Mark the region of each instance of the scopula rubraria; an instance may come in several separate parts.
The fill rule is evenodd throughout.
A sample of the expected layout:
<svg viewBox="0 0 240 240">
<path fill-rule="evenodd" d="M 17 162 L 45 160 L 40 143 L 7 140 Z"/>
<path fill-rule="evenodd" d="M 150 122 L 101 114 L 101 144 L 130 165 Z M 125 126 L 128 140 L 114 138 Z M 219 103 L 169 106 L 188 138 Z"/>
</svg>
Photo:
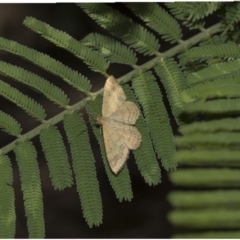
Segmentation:
<svg viewBox="0 0 240 240">
<path fill-rule="evenodd" d="M 102 117 L 97 118 L 97 122 L 102 125 L 105 148 L 108 161 L 112 171 L 116 174 L 121 170 L 128 157 L 129 150 L 136 150 L 140 146 L 141 140 L 141 135 L 135 127 L 130 125 L 135 124 L 140 114 L 140 112 L 136 104 L 130 101 L 126 101 L 126 96 L 122 88 L 114 77 L 110 76 L 106 81 L 104 88 L 103 97 L 102 113 Z"/>
</svg>

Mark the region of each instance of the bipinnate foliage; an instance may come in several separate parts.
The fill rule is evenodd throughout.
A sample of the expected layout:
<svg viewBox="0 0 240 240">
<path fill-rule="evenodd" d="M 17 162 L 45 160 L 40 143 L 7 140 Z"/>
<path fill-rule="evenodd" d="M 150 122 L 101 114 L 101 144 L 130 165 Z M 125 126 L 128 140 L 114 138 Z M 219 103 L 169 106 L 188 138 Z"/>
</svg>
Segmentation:
<svg viewBox="0 0 240 240">
<path fill-rule="evenodd" d="M 79 41 L 68 34 L 32 17 L 26 17 L 23 24 L 60 48 L 64 49 L 75 56 L 92 70 L 105 78 L 110 75 L 107 71 L 112 64 L 125 64 L 133 70 L 118 79 L 123 88 L 128 100 L 135 102 L 139 107 L 141 113 L 136 125 L 142 137 L 141 145 L 133 154 L 138 169 L 145 182 L 151 186 L 161 183 L 161 174 L 160 165 L 167 171 L 179 169 L 169 174 L 173 185 L 194 189 L 194 191 L 174 191 L 167 196 L 174 209 L 168 215 L 169 220 L 174 226 L 185 229 L 181 234 L 174 232 L 174 237 L 214 237 L 225 236 L 239 237 L 239 189 L 240 185 L 239 158 L 240 135 L 239 131 L 240 97 L 239 24 L 239 3 L 179 3 L 160 4 L 152 3 L 126 3 L 123 7 L 133 15 L 128 16 L 116 9 L 114 5 L 90 3 L 78 3 L 79 10 L 84 12 L 112 36 L 92 32 Z M 4 61 L 0 61 L 0 74 L 8 78 L 8 83 L 0 79 L 0 95 L 15 104 L 38 122 L 39 126 L 22 135 L 21 123 L 7 113 L 0 111 L 0 126 L 2 130 L 16 138 L 13 142 L 2 148 L 0 157 L 0 238 L 14 238 L 16 219 L 14 204 L 13 180 L 11 163 L 7 153 L 13 149 L 19 169 L 28 229 L 30 238 L 45 238 L 43 199 L 36 149 L 30 139 L 39 135 L 41 144 L 48 166 L 52 185 L 55 190 L 62 190 L 72 186 L 75 181 L 84 217 L 89 227 L 98 226 L 103 222 L 103 212 L 101 196 L 95 163 L 95 157 L 89 136 L 89 131 L 93 132 L 100 146 L 101 156 L 110 185 L 119 201 L 131 201 L 134 190 L 131 185 L 131 171 L 126 164 L 117 176 L 112 172 L 107 161 L 102 133 L 95 121 L 97 116 L 101 116 L 102 98 L 102 89 L 96 92 L 91 91 L 92 86 L 86 76 L 70 68 L 52 57 L 11 40 L 0 37 L 0 49 L 19 56 L 61 79 L 87 97 L 73 105 L 69 105 L 70 96 L 49 80 L 27 70 Z M 11 85 L 11 79 L 38 92 L 62 110 L 58 115 L 48 118 L 44 107 L 26 94 Z M 182 26 L 201 31 L 195 36 L 183 41 Z M 205 29 L 206 17 L 217 14 L 219 23 Z M 89 129 L 84 117 L 77 112 L 85 106 L 90 120 Z M 68 143 L 63 139 L 62 133 L 55 124 L 62 122 Z M 174 138 L 171 123 L 177 124 L 180 135 Z M 141 56 L 146 56 L 147 61 L 140 66 Z M 170 45 L 169 50 L 164 51 L 163 47 L 166 42 Z M 71 160 L 69 161 L 67 151 L 69 145 Z M 131 87 L 126 83 L 131 80 Z M 182 166 L 189 166 L 185 170 Z M 196 188 L 207 189 L 203 191 Z"/>
</svg>

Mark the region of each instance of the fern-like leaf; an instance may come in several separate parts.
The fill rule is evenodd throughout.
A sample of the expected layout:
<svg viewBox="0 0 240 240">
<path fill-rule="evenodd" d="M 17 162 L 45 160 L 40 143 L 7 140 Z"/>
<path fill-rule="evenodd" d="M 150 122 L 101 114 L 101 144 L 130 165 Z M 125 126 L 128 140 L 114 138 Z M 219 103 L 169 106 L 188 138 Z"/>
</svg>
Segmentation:
<svg viewBox="0 0 240 240">
<path fill-rule="evenodd" d="M 215 100 L 204 102 L 199 101 L 199 102 L 188 103 L 184 105 L 183 109 L 183 113 L 184 112 L 188 114 L 195 114 L 199 113 L 210 114 L 219 114 L 223 115 L 239 114 L 240 112 L 240 100 L 238 99 L 230 99 L 224 100 L 226 99 L 221 99 L 219 100 Z"/>
<path fill-rule="evenodd" d="M 109 166 L 108 159 L 107 161 L 105 150 L 103 138 L 102 134 L 100 134 L 100 130 L 96 125 L 96 123 L 93 115 L 91 114 L 93 113 L 97 114 L 95 116 L 101 116 L 102 98 L 99 96 L 93 101 L 88 102 L 87 106 L 87 110 L 88 114 L 90 117 L 91 126 L 93 130 L 94 134 L 100 145 L 102 158 L 104 163 L 105 169 L 110 183 L 114 191 L 117 198 L 120 202 L 124 200 L 129 201 L 133 198 L 133 195 L 131 185 L 131 180 L 130 178 L 128 169 L 126 163 L 125 165 L 121 171 L 117 175 L 112 172 Z"/>
<path fill-rule="evenodd" d="M 240 227 L 240 220 L 239 222 L 240 210 L 238 209 L 224 209 L 224 208 L 216 210 L 215 208 L 211 209 L 203 209 L 185 210 L 187 209 L 181 210 L 177 210 L 169 214 L 169 218 L 170 220 L 175 226 L 180 227 L 187 229 L 220 229 L 218 230 L 228 229 L 232 230 L 233 229 L 239 229 Z"/>
<path fill-rule="evenodd" d="M 36 150 L 32 143 L 28 141 L 24 142 L 19 142 L 14 149 L 15 154 L 20 173 L 21 187 L 23 193 L 25 212 L 27 219 L 27 223 L 29 235 L 29 238 L 44 238 L 45 233 L 43 213 L 43 200 L 41 188 L 40 173 L 38 166 Z"/>
<path fill-rule="evenodd" d="M 11 161 L 9 157 L 5 155 L 0 155 L 0 238 L 14 238 L 15 232 L 16 217 L 14 203 L 14 191 L 12 186 L 13 182 L 13 172 L 11 164 Z"/>
<path fill-rule="evenodd" d="M 107 37 L 97 33 L 90 33 L 90 34 L 85 37 L 85 38 L 81 40 L 81 43 L 96 50 L 111 62 L 114 63 L 118 63 L 132 65 L 136 64 L 137 60 L 135 52 L 134 52 L 130 49 L 124 45 L 117 41 L 109 37 Z"/>
<path fill-rule="evenodd" d="M 174 192 L 170 194 L 168 198 L 170 202 L 174 207 L 179 208 L 185 209 L 192 208 L 198 209 L 201 208 L 216 208 L 221 207 L 238 208 L 240 205 L 240 191 L 238 190 L 215 190 L 213 191 L 194 191 L 190 192 L 186 191 L 182 192 Z"/>
<path fill-rule="evenodd" d="M 216 150 L 205 150 L 197 151 L 181 150 L 177 151 L 176 156 L 176 161 L 177 159 L 179 165 L 182 166 L 205 166 L 209 167 L 213 166 L 218 167 L 216 166 L 223 167 L 240 167 L 240 151 L 234 151 L 218 149 Z"/>
<path fill-rule="evenodd" d="M 193 187 L 209 188 L 210 187 L 227 187 L 231 188 L 236 187 L 240 187 L 240 170 L 236 169 L 227 169 L 221 168 L 223 169 L 217 169 L 213 168 L 209 169 L 203 168 L 204 169 L 199 168 L 197 169 L 178 169 L 178 171 L 171 172 L 170 175 L 171 182 L 178 186 Z"/>
<path fill-rule="evenodd" d="M 81 59 L 94 71 L 99 72 L 103 74 L 105 74 L 107 68 L 108 68 L 109 64 L 103 57 L 96 52 L 88 48 L 83 45 L 66 33 L 59 30 L 55 29 L 49 25 L 43 22 L 31 17 L 26 17 L 23 23 L 28 27 L 34 31 L 38 32 L 39 33 L 45 38 L 57 45 L 64 48 L 75 55 L 76 56 Z"/>
<path fill-rule="evenodd" d="M 180 97 L 180 92 L 181 92 L 187 88 L 186 80 L 185 79 L 176 62 L 172 59 L 167 59 L 167 60 L 159 62 L 158 63 L 155 67 L 154 69 L 159 77 L 160 77 L 162 81 L 168 96 L 168 99 L 170 103 L 172 111 L 176 121 L 180 125 L 181 121 L 179 118 L 180 113 L 181 113 L 183 108 L 183 104 Z"/>
<path fill-rule="evenodd" d="M 192 29 L 199 28 L 203 27 L 204 23 L 204 21 L 198 21 L 200 20 L 217 10 L 221 5 L 221 3 L 215 2 L 177 2 L 173 3 L 166 3 L 166 5 L 174 16 L 180 20 L 182 20 L 184 24 Z"/>
<path fill-rule="evenodd" d="M 89 80 L 87 79 L 82 75 L 56 60 L 47 55 L 22 45 L 14 41 L 11 41 L 0 37 L 0 49 L 18 55 L 23 58 L 35 64 L 36 64 L 44 69 L 61 78 L 72 86 L 80 91 L 88 93 L 90 91 L 91 87 Z"/>
<path fill-rule="evenodd" d="M 137 150 L 133 151 L 133 153 L 135 157 L 138 168 L 146 183 L 147 183 L 151 186 L 152 185 L 157 185 L 161 180 L 161 171 L 159 167 L 158 162 L 156 158 L 150 137 L 148 131 L 148 129 L 145 122 L 143 117 L 142 114 L 141 114 L 136 124 L 136 128 L 138 129 L 141 134 L 142 137 L 142 141 L 140 146 Z M 135 104 L 137 104 L 136 99 L 132 91 L 129 87 L 125 85 L 123 88 L 128 100 L 135 102 Z"/>
<path fill-rule="evenodd" d="M 145 118 L 155 149 L 159 158 L 161 158 L 162 164 L 166 171 L 176 169 L 177 164 L 174 157 L 175 151 L 175 147 L 173 138 L 173 134 L 171 128 L 170 123 L 162 98 L 161 92 L 158 86 L 152 73 L 150 71 L 142 73 L 133 78 L 133 88 L 136 95 L 141 105 L 142 105 Z"/>
<path fill-rule="evenodd" d="M 235 3 L 231 3 L 227 5 L 226 6 L 226 19 L 227 27 L 226 25 L 227 30 L 233 31 L 234 29 L 234 24 L 239 22 L 240 20 L 240 3 L 238 2 L 233 2 Z"/>
<path fill-rule="evenodd" d="M 203 101 L 210 99 L 231 98 L 236 98 L 240 97 L 240 84 L 231 84 L 231 85 L 226 82 L 226 84 L 217 85 L 215 84 L 211 84 L 211 80 L 205 84 L 199 84 L 181 93 L 181 98 L 183 102 L 191 102 L 204 100 Z"/>
<path fill-rule="evenodd" d="M 227 118 L 209 121 L 196 122 L 190 123 L 192 124 L 187 124 L 180 126 L 180 127 L 179 131 L 184 135 L 188 134 L 203 133 L 210 133 L 222 131 L 240 131 L 240 117 L 236 117 L 238 118 Z"/>
<path fill-rule="evenodd" d="M 217 78 L 228 77 L 236 75 L 239 75 L 240 73 L 239 64 L 240 66 L 240 60 L 236 60 L 228 62 L 216 64 L 202 70 L 198 72 L 193 73 L 189 75 L 188 74 L 187 80 L 189 84 L 195 84 L 202 81 L 212 80 Z"/>
<path fill-rule="evenodd" d="M 21 132 L 22 130 L 20 124 L 13 118 L 9 115 L 1 111 L 0 112 L 0 128 L 4 131 L 14 136 L 18 136 Z"/>
<path fill-rule="evenodd" d="M 180 56 L 181 64 L 183 65 L 190 61 L 192 61 L 201 60 L 201 61 L 219 57 L 222 58 L 230 58 L 228 57 L 235 58 L 239 58 L 240 54 L 240 47 L 239 47 L 234 43 L 228 43 L 226 44 L 210 45 L 192 48 L 187 51 Z"/>
<path fill-rule="evenodd" d="M 102 223 L 102 202 L 99 188 L 99 184 L 97 179 L 96 170 L 95 166 L 94 159 L 90 146 L 87 128 L 81 115 L 76 113 L 65 115 L 64 120 L 64 128 L 66 132 L 71 151 L 73 162 L 73 169 L 75 174 L 77 189 L 81 202 L 84 217 L 89 226 L 89 227 L 98 226 Z"/>
<path fill-rule="evenodd" d="M 50 126 L 46 129 L 43 129 L 40 133 L 40 140 L 47 162 L 53 187 L 56 189 L 62 190 L 68 187 L 72 186 L 73 182 L 72 173 L 68 160 L 67 152 L 66 151 L 62 138 L 61 134 L 55 126 Z"/>
<path fill-rule="evenodd" d="M 40 104 L 39 104 L 32 99 L 21 93 L 21 92 L 14 88 L 10 85 L 2 81 L 0 81 L 0 95 L 1 95 L 25 110 L 29 115 L 39 120 L 40 121 L 44 120 L 46 116 L 45 111 Z"/>
<path fill-rule="evenodd" d="M 59 88 L 50 83 L 46 80 L 39 76 L 35 74 L 25 70 L 19 67 L 0 61 L 0 73 L 7 76 L 12 78 L 29 86 L 45 95 L 48 99 L 61 106 L 62 107 L 66 107 L 69 101 L 63 91 Z"/>
<path fill-rule="evenodd" d="M 200 148 L 204 147 L 206 149 L 211 149 L 227 147 L 229 149 L 237 149 L 239 148 L 240 140 L 240 133 L 224 132 L 223 132 L 218 133 L 199 133 L 192 135 L 188 135 L 181 137 L 175 137 L 176 145 L 182 148 L 196 147 Z"/>
<path fill-rule="evenodd" d="M 147 23 L 147 25 L 160 34 L 162 38 L 166 41 L 170 41 L 172 43 L 176 42 L 180 40 L 181 40 L 182 35 L 180 27 L 176 20 L 171 17 L 167 12 L 156 3 L 151 2 L 145 3 L 126 3 L 126 6 L 132 10 L 135 14 L 136 16 L 140 17 L 143 21 Z"/>
<path fill-rule="evenodd" d="M 160 46 L 158 42 L 154 35 L 149 32 L 143 27 L 135 23 L 130 19 L 125 16 L 118 11 L 109 6 L 105 4 L 91 3 L 78 3 L 77 5 L 80 7 L 92 18 L 101 26 L 106 29 L 110 31 L 112 34 L 121 39 L 127 44 L 134 48 L 137 51 L 145 55 L 153 55 L 157 53 Z"/>
</svg>

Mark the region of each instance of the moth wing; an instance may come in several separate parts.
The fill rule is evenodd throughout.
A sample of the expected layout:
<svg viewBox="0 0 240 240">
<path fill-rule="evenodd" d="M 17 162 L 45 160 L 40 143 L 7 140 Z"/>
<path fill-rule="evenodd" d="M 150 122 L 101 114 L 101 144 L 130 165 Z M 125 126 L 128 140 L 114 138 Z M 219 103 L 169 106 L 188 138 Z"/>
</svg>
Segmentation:
<svg viewBox="0 0 240 240">
<path fill-rule="evenodd" d="M 106 119 L 106 122 L 109 127 L 110 125 L 111 131 L 115 132 L 113 133 L 118 133 L 118 139 L 121 139 L 121 142 L 124 142 L 128 149 L 135 150 L 139 147 L 142 139 L 141 140 L 141 135 L 137 129 L 136 127 L 132 126 L 119 122 L 117 122 L 111 119 Z"/>
<path fill-rule="evenodd" d="M 138 128 L 132 127 L 134 126 L 125 125 L 123 129 L 122 127 L 122 136 L 124 139 L 124 141 L 128 148 L 132 150 L 135 150 L 140 146 L 142 139 L 141 140 L 141 135 L 137 129 Z"/>
<path fill-rule="evenodd" d="M 137 119 L 139 118 L 140 112 L 136 104 L 130 101 L 124 101 L 121 106 L 113 113 L 109 116 L 109 118 L 123 123 L 130 124 L 132 125 L 136 123 Z"/>
<path fill-rule="evenodd" d="M 122 104 L 126 99 L 125 93 L 124 92 L 122 88 L 117 81 L 113 76 L 110 76 L 106 81 L 104 88 L 103 96 L 102 115 L 105 117 L 110 115 L 116 111 Z"/>
<path fill-rule="evenodd" d="M 102 120 L 103 133 L 106 155 L 110 166 L 113 172 L 116 174 L 121 170 L 128 157 L 129 151 L 128 147 L 125 143 L 124 139 L 114 127 L 106 120 L 104 120 L 103 122 Z"/>
</svg>

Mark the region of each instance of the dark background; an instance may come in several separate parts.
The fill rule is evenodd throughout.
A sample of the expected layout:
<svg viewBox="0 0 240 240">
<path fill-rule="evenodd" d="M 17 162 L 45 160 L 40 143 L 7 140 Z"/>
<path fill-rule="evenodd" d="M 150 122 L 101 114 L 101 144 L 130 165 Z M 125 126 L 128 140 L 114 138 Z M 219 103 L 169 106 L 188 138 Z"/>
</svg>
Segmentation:
<svg viewBox="0 0 240 240">
<path fill-rule="evenodd" d="M 173 189 L 168 179 L 166 172 L 162 168 L 162 183 L 157 186 L 151 187 L 146 184 L 138 171 L 131 154 L 128 161 L 131 177 L 134 197 L 132 202 L 118 202 L 105 174 L 100 154 L 98 144 L 90 130 L 90 138 L 97 166 L 104 211 L 103 222 L 101 226 L 90 229 L 83 218 L 79 198 L 75 187 L 61 191 L 54 191 L 50 180 L 45 158 L 42 152 L 38 136 L 32 140 L 38 151 L 38 158 L 41 174 L 46 232 L 46 238 L 168 238 L 171 234 L 171 227 L 166 217 L 170 207 L 166 199 L 167 193 Z M 89 78 L 93 85 L 92 92 L 103 87 L 105 79 L 97 73 L 93 73 L 80 60 L 46 40 L 39 35 L 26 28 L 22 23 L 26 16 L 32 16 L 49 24 L 54 27 L 66 32 L 75 38 L 79 40 L 91 32 L 107 33 L 96 24 L 78 7 L 74 4 L 0 4 L 0 36 L 20 43 L 49 55 L 81 73 Z M 60 79 L 44 71 L 30 63 L 12 54 L 0 51 L 0 59 L 22 67 L 40 75 L 62 88 L 71 100 L 69 104 L 73 104 L 82 99 L 82 95 Z M 23 202 L 18 169 L 15 162 L 14 155 L 11 151 L 9 155 L 11 158 L 14 170 L 14 176 L 15 202 L 17 219 L 16 238 L 28 238 L 26 219 L 24 212 Z M 0 97 L 2 111 L 10 114 L 20 122 L 25 133 L 37 126 L 38 122 L 31 118 L 14 104 Z M 1 76 L 1 78 L 36 100 L 43 105 L 47 112 L 49 119 L 62 110 L 37 93 L 14 81 Z M 111 64 L 108 73 L 113 74 L 116 78 L 128 72 L 131 68 L 118 64 Z M 1 131 L 1 148 L 15 139 Z M 121 4 L 113 5 L 123 13 L 131 16 L 130 12 Z M 161 51 L 165 51 L 170 47 L 167 43 L 161 42 Z M 188 30 L 184 34 L 184 39 L 190 36 Z M 58 123 L 58 128 L 62 131 L 62 123 Z M 176 134 L 176 126 L 173 122 L 173 129 Z M 146 61 L 140 57 L 139 63 Z M 166 105 L 169 105 L 165 97 Z M 191 34 L 197 33 L 193 30 Z"/>
</svg>

